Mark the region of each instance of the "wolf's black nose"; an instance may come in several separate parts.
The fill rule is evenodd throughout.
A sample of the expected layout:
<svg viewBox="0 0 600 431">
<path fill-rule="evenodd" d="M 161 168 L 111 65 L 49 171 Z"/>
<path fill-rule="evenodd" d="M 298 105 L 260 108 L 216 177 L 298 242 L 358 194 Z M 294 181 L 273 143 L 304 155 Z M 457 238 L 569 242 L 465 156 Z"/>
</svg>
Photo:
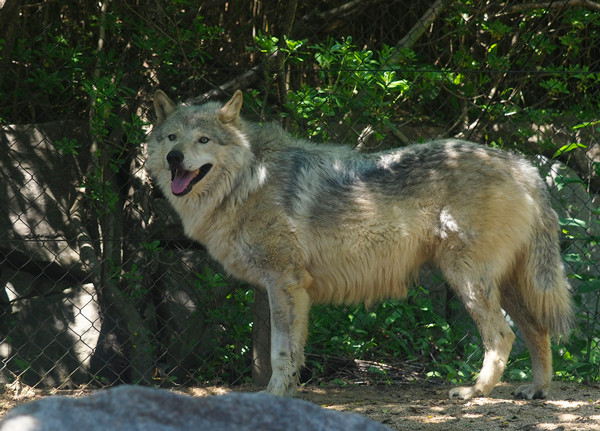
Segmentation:
<svg viewBox="0 0 600 431">
<path fill-rule="evenodd" d="M 168 163 L 170 167 L 176 167 L 180 166 L 184 159 L 184 155 L 181 151 L 177 150 L 172 150 L 167 154 L 166 158 Z"/>
</svg>

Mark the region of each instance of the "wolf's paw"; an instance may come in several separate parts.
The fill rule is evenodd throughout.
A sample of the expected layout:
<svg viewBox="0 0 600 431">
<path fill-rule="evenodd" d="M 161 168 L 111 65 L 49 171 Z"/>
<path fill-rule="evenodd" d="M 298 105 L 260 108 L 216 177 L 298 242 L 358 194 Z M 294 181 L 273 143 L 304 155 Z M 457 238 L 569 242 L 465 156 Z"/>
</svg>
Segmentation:
<svg viewBox="0 0 600 431">
<path fill-rule="evenodd" d="M 298 385 L 294 382 L 288 382 L 287 384 L 283 384 L 276 382 L 271 381 L 268 386 L 265 392 L 277 396 L 290 397 L 294 397 L 297 393 L 297 389 Z"/>
<path fill-rule="evenodd" d="M 460 387 L 452 388 L 449 392 L 449 397 L 452 399 L 457 399 L 463 401 L 467 401 L 474 397 L 482 395 L 480 391 L 473 386 L 468 386 L 466 387 Z"/>
<path fill-rule="evenodd" d="M 548 394 L 548 388 L 540 388 L 534 384 L 524 385 L 519 387 L 514 393 L 515 399 L 523 399 L 527 400 L 536 399 L 545 399 Z"/>
<path fill-rule="evenodd" d="M 278 388 L 268 389 L 264 391 L 260 391 L 262 392 L 277 396 L 286 397 L 294 397 L 296 396 L 298 392 L 296 387 L 291 387 L 287 388 Z"/>
</svg>

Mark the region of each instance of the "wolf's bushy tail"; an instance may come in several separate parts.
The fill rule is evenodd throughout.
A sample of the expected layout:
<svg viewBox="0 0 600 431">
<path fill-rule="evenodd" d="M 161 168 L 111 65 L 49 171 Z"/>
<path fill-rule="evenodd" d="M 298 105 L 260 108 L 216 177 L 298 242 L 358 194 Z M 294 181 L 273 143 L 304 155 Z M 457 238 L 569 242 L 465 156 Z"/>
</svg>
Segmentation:
<svg viewBox="0 0 600 431">
<path fill-rule="evenodd" d="M 574 317 L 574 312 L 571 289 L 565 274 L 559 246 L 557 217 L 547 199 L 543 199 L 543 203 L 539 213 L 539 223 L 534 227 L 531 238 L 528 244 L 527 256 L 524 263 L 526 267 L 528 282 L 523 294 L 526 306 L 530 314 L 535 317 L 538 322 L 549 329 L 550 334 L 556 337 L 560 335 L 567 335 L 573 325 Z"/>
</svg>

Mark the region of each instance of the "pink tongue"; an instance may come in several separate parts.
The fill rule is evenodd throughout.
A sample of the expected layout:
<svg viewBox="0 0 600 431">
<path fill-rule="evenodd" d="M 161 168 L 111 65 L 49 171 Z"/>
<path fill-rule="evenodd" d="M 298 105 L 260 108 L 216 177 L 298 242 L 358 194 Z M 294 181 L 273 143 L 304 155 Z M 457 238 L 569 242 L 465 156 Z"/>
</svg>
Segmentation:
<svg viewBox="0 0 600 431">
<path fill-rule="evenodd" d="M 185 191 L 190 182 L 193 180 L 196 175 L 196 173 L 192 171 L 178 170 L 177 171 L 176 175 L 171 184 L 171 189 L 174 194 L 180 194 Z"/>
</svg>

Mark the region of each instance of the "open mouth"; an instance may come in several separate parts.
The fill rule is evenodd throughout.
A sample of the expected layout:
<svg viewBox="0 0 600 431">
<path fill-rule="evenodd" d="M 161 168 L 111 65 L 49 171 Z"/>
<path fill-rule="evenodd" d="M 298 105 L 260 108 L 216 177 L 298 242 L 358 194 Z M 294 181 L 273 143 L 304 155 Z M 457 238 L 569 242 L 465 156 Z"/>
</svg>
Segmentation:
<svg viewBox="0 0 600 431">
<path fill-rule="evenodd" d="M 189 171 L 182 169 L 171 169 L 171 190 L 174 195 L 181 196 L 190 192 L 194 185 L 204 178 L 213 166 L 212 164 L 206 164 L 194 171 Z"/>
</svg>

